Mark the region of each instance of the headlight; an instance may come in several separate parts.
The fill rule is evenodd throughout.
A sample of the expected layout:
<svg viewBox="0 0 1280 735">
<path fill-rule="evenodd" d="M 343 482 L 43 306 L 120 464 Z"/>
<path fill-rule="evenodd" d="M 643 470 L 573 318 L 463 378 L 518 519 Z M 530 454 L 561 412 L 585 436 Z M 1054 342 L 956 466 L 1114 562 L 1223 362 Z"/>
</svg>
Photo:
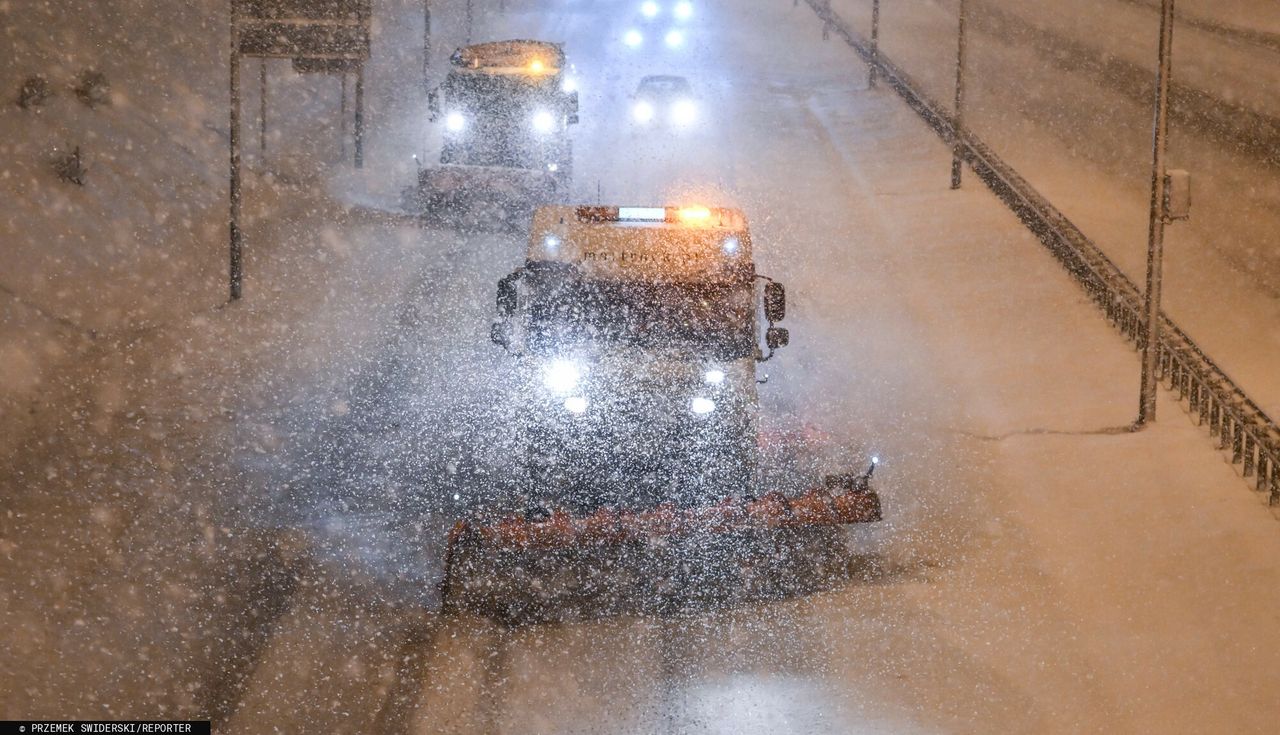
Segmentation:
<svg viewBox="0 0 1280 735">
<path fill-rule="evenodd" d="M 697 109 L 693 101 L 685 99 L 677 101 L 672 108 L 672 121 L 677 124 L 682 125 L 686 125 L 695 121 L 697 116 Z"/>
<path fill-rule="evenodd" d="M 703 415 L 713 412 L 716 407 L 715 403 L 710 399 L 698 396 L 692 399 L 690 408 L 694 414 Z"/>
<path fill-rule="evenodd" d="M 466 128 L 466 118 L 462 113 L 455 111 L 447 114 L 445 121 L 446 129 L 451 132 L 460 132 Z"/>
<path fill-rule="evenodd" d="M 722 243 L 722 248 L 726 254 L 733 254 L 738 251 L 740 244 L 739 239 L 735 236 L 728 236 Z"/>
<path fill-rule="evenodd" d="M 563 404 L 566 410 L 574 414 L 582 414 L 587 410 L 588 403 L 585 397 L 579 396 L 571 396 L 566 398 Z"/>
<path fill-rule="evenodd" d="M 647 18 L 655 18 L 660 9 L 657 3 L 652 0 L 646 0 L 641 6 L 641 13 Z"/>
<path fill-rule="evenodd" d="M 568 360 L 555 360 L 544 369 L 543 378 L 544 386 L 554 393 L 562 395 L 572 392 L 577 386 L 581 376 L 581 372 L 577 364 Z"/>
<path fill-rule="evenodd" d="M 709 369 L 704 374 L 704 379 L 707 384 L 717 385 L 723 383 L 725 376 L 724 371 L 719 369 Z"/>
<path fill-rule="evenodd" d="M 677 30 L 670 30 L 665 36 L 665 40 L 667 47 L 676 48 L 682 45 L 684 41 L 684 32 Z"/>
<path fill-rule="evenodd" d="M 673 9 L 673 13 L 677 19 L 685 20 L 692 16 L 692 4 L 686 0 L 682 0 L 676 3 Z"/>
<path fill-rule="evenodd" d="M 551 112 L 544 110 L 539 110 L 532 116 L 531 123 L 533 128 L 536 132 L 544 134 L 552 132 L 555 126 L 555 119 Z"/>
<path fill-rule="evenodd" d="M 635 104 L 633 108 L 633 116 L 636 121 L 643 123 L 649 122 L 653 118 L 654 110 L 651 104 L 645 101 L 640 101 Z"/>
<path fill-rule="evenodd" d="M 637 47 L 643 43 L 643 35 L 637 30 L 632 29 L 627 31 L 624 35 L 623 40 L 626 45 L 630 47 Z"/>
</svg>

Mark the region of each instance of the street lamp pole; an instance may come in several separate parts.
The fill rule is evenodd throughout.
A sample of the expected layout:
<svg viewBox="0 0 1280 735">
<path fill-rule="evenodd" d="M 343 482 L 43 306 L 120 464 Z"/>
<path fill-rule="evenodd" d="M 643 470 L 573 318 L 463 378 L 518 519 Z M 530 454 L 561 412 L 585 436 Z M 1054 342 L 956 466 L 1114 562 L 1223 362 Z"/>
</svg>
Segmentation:
<svg viewBox="0 0 1280 735">
<path fill-rule="evenodd" d="M 1157 78 L 1153 128 L 1153 155 L 1145 300 L 1144 305 L 1145 331 L 1142 352 L 1141 389 L 1139 412 L 1135 426 L 1140 427 L 1156 418 L 1156 394 L 1158 382 L 1159 335 L 1164 231 L 1167 219 L 1165 208 L 1166 196 L 1166 158 L 1168 127 L 1168 96 L 1171 73 L 1171 52 L 1174 14 L 1174 0 L 1162 0 Z"/>
<path fill-rule="evenodd" d="M 880 0 L 873 0 L 872 5 L 871 27 L 870 32 L 870 58 L 871 62 L 869 66 L 868 86 L 874 89 L 877 85 L 877 66 L 879 59 L 879 51 L 878 47 L 879 41 Z"/>
<path fill-rule="evenodd" d="M 958 25 L 958 37 L 956 63 L 955 101 L 954 105 L 951 180 L 951 189 L 959 189 L 961 185 L 962 169 L 962 132 L 964 128 L 964 95 L 966 44 L 966 25 L 967 5 L 966 0 L 959 0 Z"/>
<path fill-rule="evenodd" d="M 232 1 L 231 7 L 230 100 L 229 143 L 230 153 L 229 208 L 229 231 L 230 241 L 229 264 L 229 282 L 230 300 L 241 299 L 243 270 L 242 257 L 242 233 L 240 229 L 241 188 L 240 123 L 241 93 L 240 88 L 240 37 L 237 19 L 236 3 Z"/>
<path fill-rule="evenodd" d="M 423 75 L 422 82 L 424 92 L 429 90 L 431 46 L 431 25 L 430 0 L 423 0 L 424 33 L 423 38 Z"/>
</svg>

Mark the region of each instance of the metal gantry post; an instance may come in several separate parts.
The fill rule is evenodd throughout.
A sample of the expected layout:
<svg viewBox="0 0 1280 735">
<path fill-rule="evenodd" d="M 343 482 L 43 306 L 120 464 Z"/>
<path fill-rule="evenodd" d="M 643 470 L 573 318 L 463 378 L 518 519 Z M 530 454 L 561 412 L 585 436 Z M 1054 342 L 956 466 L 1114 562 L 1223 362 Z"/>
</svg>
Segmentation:
<svg viewBox="0 0 1280 735">
<path fill-rule="evenodd" d="M 363 168 L 363 134 L 364 122 L 363 118 L 364 106 L 364 63 L 357 64 L 355 90 L 354 133 L 354 163 L 356 168 Z"/>
<path fill-rule="evenodd" d="M 870 60 L 868 78 L 868 84 L 871 89 L 877 87 L 877 67 L 879 60 L 878 46 L 880 11 L 880 0 L 873 0 L 872 5 L 872 11 L 870 37 Z"/>
<path fill-rule="evenodd" d="M 466 26 L 465 31 L 465 43 L 470 45 L 473 31 L 473 0 L 465 0 L 465 22 Z"/>
<path fill-rule="evenodd" d="M 429 90 L 430 86 L 429 77 L 431 50 L 431 25 L 430 0 L 423 0 L 424 33 L 423 38 L 423 75 L 422 82 L 424 92 Z"/>
<path fill-rule="evenodd" d="M 966 0 L 959 0 L 957 53 L 956 62 L 955 105 L 954 103 L 951 179 L 951 189 L 960 189 L 962 178 L 962 142 L 964 126 L 964 93 L 966 46 L 966 27 L 967 5 Z"/>
<path fill-rule="evenodd" d="M 242 236 L 239 225 L 241 204 L 240 149 L 240 58 L 239 49 L 240 43 L 236 9 L 236 2 L 231 3 L 230 64 L 229 84 L 230 100 L 229 146 L 230 150 L 229 199 L 229 287 L 231 300 L 237 300 L 241 297 L 242 277 Z"/>
<path fill-rule="evenodd" d="M 266 57 L 261 57 L 259 69 L 260 93 L 260 111 L 259 120 L 260 126 L 259 133 L 260 153 L 265 152 L 267 120 L 267 61 Z"/>
<path fill-rule="evenodd" d="M 1143 341 L 1140 404 L 1136 425 L 1140 427 L 1156 418 L 1156 393 L 1158 385 L 1159 324 L 1162 280 L 1163 237 L 1166 222 L 1165 203 L 1165 181 L 1168 126 L 1168 94 L 1171 72 L 1171 54 L 1174 12 L 1174 0 L 1162 0 L 1153 128 L 1153 155 L 1145 300 L 1144 305 L 1145 333 Z"/>
</svg>

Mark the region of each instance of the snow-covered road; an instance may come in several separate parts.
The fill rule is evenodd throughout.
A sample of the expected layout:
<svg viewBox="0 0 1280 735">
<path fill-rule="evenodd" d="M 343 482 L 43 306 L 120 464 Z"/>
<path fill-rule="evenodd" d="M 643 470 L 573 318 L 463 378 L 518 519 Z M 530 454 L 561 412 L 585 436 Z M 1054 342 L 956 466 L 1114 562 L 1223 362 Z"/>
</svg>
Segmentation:
<svg viewBox="0 0 1280 735">
<path fill-rule="evenodd" d="M 966 124 L 1086 234 L 1136 283 L 1144 283 L 1150 190 L 1152 100 L 1158 19 L 1152 3 L 1109 0 L 1088 3 L 972 1 L 968 49 Z M 1167 228 L 1163 308 L 1267 413 L 1280 415 L 1280 386 L 1273 367 L 1280 356 L 1280 264 L 1275 237 L 1280 228 L 1276 181 L 1277 49 L 1226 36 L 1193 24 L 1196 19 L 1239 24 L 1238 3 L 1181 2 L 1175 29 L 1169 167 L 1190 170 L 1196 186 L 1191 219 Z M 951 103 L 955 74 L 957 0 L 929 0 L 915 5 L 883 4 L 880 47 L 932 97 Z M 863 36 L 869 35 L 871 0 L 832 0 L 832 8 Z M 1263 30 L 1275 26 L 1276 7 L 1260 2 L 1253 6 L 1248 27 Z"/>
<path fill-rule="evenodd" d="M 139 378 L 117 411 L 143 417 L 61 426 L 54 446 L 31 446 L 0 523 L 0 613 L 16 624 L 0 636 L 0 652 L 28 668 L 0 672 L 0 716 L 217 713 L 223 732 L 605 733 L 1094 732 L 1267 732 L 1279 718 L 1280 530 L 1271 514 L 1171 403 L 1158 425 L 1138 435 L 1122 431 L 1136 408 L 1137 359 L 1033 237 L 984 189 L 948 189 L 948 151 L 889 90 L 869 91 L 847 47 L 822 41 L 810 10 L 775 0 L 700 0 L 680 49 L 661 44 L 668 22 L 645 23 L 631 0 L 477 1 L 475 38 L 536 37 L 563 42 L 582 79 L 582 124 L 574 131 L 577 197 L 643 203 L 695 198 L 738 205 L 750 216 L 760 269 L 788 285 L 792 344 L 770 363 L 762 411 L 776 425 L 808 424 L 834 438 L 849 463 L 878 453 L 886 522 L 850 533 L 849 569 L 806 594 L 663 616 L 641 614 L 505 628 L 477 617 L 434 614 L 431 518 L 448 517 L 455 462 L 485 437 L 474 430 L 505 356 L 486 340 L 494 284 L 523 258 L 519 237 L 458 234 L 345 216 L 340 204 L 389 205 L 422 148 L 419 3 L 382 0 L 378 12 L 367 170 L 322 171 L 330 197 L 314 191 L 257 192 L 263 212 L 245 305 L 135 357 Z M 642 74 L 684 73 L 702 96 L 703 126 L 688 136 L 634 132 L 626 98 Z M 270 551 L 226 571 L 214 550 L 283 526 L 293 530 Z M 461 39 L 457 1 L 436 12 L 441 56 Z M 153 415 L 180 393 L 183 422 Z M 632 27 L 647 37 L 640 49 L 621 42 Z M 69 493 L 80 479 L 97 491 L 91 499 Z M 299 574 L 297 583 L 281 582 L 280 565 Z"/>
<path fill-rule="evenodd" d="M 881 487 L 891 516 L 880 528 L 853 532 L 854 546 L 874 562 L 816 595 L 670 618 L 626 617 L 506 629 L 475 617 L 397 621 L 413 646 L 333 647 L 325 632 L 361 615 L 314 601 L 294 606 L 231 728 L 249 733 L 266 721 L 334 727 L 364 721 L 415 732 L 932 732 L 1265 729 L 1274 716 L 1264 685 L 1280 676 L 1270 652 L 1280 637 L 1269 631 L 1276 575 L 1266 558 L 1280 549 L 1271 518 L 1190 425 L 1172 420 L 1141 436 L 1117 431 L 1130 420 L 1136 360 L 1029 235 L 983 190 L 947 190 L 945 148 L 889 93 L 868 94 L 840 45 L 818 43 L 815 20 L 783 3 L 700 4 L 683 49 L 662 47 L 663 23 L 644 24 L 629 2 L 548 8 L 512 2 L 479 14 L 477 37 L 544 37 L 564 41 L 583 79 L 583 125 L 576 131 L 578 196 L 645 203 L 690 195 L 735 203 L 753 218 L 762 269 L 790 285 L 794 344 L 771 364 L 764 409 L 772 419 L 810 422 L 848 447 L 886 457 Z M 628 125 L 626 96 L 641 74 L 686 74 L 705 99 L 706 126 L 688 138 L 639 134 Z M 494 276 L 517 263 L 519 243 L 490 243 Z M 365 699 L 370 680 L 399 695 L 353 714 L 346 702 Z M 639 50 L 620 42 L 633 26 L 649 38 Z"/>
</svg>

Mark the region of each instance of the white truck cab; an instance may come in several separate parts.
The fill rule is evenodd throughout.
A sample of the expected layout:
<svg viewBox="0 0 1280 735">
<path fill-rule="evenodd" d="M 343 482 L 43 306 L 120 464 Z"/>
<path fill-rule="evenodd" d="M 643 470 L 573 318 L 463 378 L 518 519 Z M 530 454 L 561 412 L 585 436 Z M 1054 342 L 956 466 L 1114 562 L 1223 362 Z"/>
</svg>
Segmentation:
<svg viewBox="0 0 1280 735">
<path fill-rule="evenodd" d="M 646 508 L 668 502 L 688 506 L 753 493 L 756 475 L 757 364 L 787 342 L 787 330 L 773 325 L 786 315 L 783 287 L 755 273 L 747 218 L 737 209 L 700 207 L 542 206 L 534 213 L 525 265 L 499 282 L 493 339 L 520 360 L 516 427 L 521 482 L 534 506 L 588 512 L 599 507 Z"/>
</svg>

